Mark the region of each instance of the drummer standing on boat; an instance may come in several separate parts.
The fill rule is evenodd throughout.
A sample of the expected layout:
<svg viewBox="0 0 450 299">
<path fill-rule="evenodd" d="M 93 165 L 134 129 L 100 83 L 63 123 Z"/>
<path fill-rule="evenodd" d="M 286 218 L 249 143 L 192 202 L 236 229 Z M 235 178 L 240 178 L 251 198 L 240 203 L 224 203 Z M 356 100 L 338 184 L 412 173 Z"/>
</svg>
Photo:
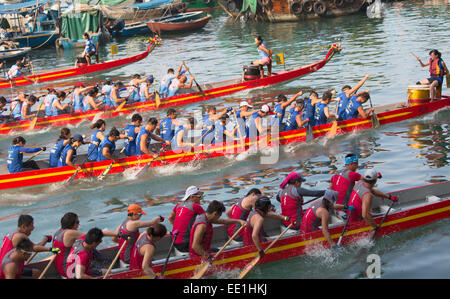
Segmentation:
<svg viewBox="0 0 450 299">
<path fill-rule="evenodd" d="M 83 57 L 86 59 L 88 67 L 90 64 L 91 66 L 91 57 L 95 56 L 97 51 L 97 50 L 93 42 L 88 33 L 84 33 L 83 35 L 83 39 L 87 40 L 86 41 L 84 50 L 82 54 L 81 53 L 81 57 Z"/>
<path fill-rule="evenodd" d="M 422 67 L 429 66 L 430 77 L 418 82 L 418 84 L 430 84 L 430 96 L 431 100 L 436 100 L 441 98 L 437 96 L 436 89 L 441 87 L 443 84 L 444 76 L 450 72 L 441 57 L 441 53 L 435 49 L 429 52 L 430 58 L 427 63 L 423 63 L 420 58 L 416 57 Z"/>
</svg>

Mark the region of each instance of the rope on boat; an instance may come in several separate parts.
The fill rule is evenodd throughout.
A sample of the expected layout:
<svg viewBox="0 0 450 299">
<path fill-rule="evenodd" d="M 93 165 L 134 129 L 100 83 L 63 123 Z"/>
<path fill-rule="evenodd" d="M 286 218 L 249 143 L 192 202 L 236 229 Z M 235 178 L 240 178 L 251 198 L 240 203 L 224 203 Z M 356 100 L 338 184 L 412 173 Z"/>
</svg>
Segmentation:
<svg viewBox="0 0 450 299">
<path fill-rule="evenodd" d="M 30 49 L 34 50 L 39 48 L 45 45 L 53 36 L 54 35 L 57 33 L 55 32 L 53 33 L 52 33 L 46 41 L 40 45 L 36 47 Z"/>
</svg>

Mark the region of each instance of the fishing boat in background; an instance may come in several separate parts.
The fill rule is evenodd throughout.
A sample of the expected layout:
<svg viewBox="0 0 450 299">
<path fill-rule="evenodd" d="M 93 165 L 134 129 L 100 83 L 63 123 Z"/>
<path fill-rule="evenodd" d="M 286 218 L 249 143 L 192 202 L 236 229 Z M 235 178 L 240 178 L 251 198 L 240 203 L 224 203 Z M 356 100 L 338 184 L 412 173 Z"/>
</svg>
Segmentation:
<svg viewBox="0 0 450 299">
<path fill-rule="evenodd" d="M 255 88 L 268 86 L 296 79 L 314 72 L 325 66 L 340 49 L 340 45 L 333 45 L 323 60 L 307 65 L 298 67 L 291 70 L 285 70 L 278 72 L 272 72 L 271 76 L 262 78 L 244 79 L 243 77 L 219 82 L 203 84 L 201 85 L 202 93 L 194 88 L 182 90 L 184 93 L 170 97 L 161 98 L 159 107 L 153 100 L 127 104 L 117 111 L 115 107 L 108 109 L 97 109 L 84 112 L 47 117 L 38 119 L 34 126 L 34 129 L 41 129 L 50 126 L 54 127 L 78 123 L 82 121 L 91 120 L 97 117 L 105 118 L 111 118 L 133 113 L 148 111 L 199 102 L 208 100 Z M 0 128 L 0 135 L 27 130 L 29 129 L 31 121 L 15 121 L 17 122 L 4 123 Z M 79 75 L 87 72 L 79 72 L 79 68 L 76 69 L 61 71 L 65 77 L 69 77 L 73 73 Z M 25 80 L 14 81 L 14 85 L 21 84 L 30 84 Z M 10 83 L 4 82 L 0 82 L 0 88 L 8 88 Z M 49 74 L 53 79 L 57 79 L 58 73 L 54 75 Z M 43 75 L 37 75 L 39 79 L 44 78 Z M 97 65 L 92 65 L 88 67 L 94 67 Z M 137 61 L 136 57 L 133 61 Z M 139 57 L 141 59 L 145 57 Z"/>
<path fill-rule="evenodd" d="M 378 238 L 429 224 L 450 217 L 450 181 L 436 183 L 392 192 L 388 193 L 399 198 L 399 202 L 391 208 L 387 202 L 379 198 L 375 198 L 372 202 L 373 217 L 376 224 L 382 224 L 376 235 Z M 318 230 L 310 233 L 300 234 L 296 231 L 289 231 L 281 237 L 259 262 L 261 264 L 302 256 L 320 248 L 330 248 L 323 236 L 322 231 Z M 230 245 L 214 260 L 205 275 L 211 275 L 231 271 L 241 270 L 258 255 L 256 245 L 245 246 L 240 242 L 235 242 Z M 172 279 L 183 279 L 192 278 L 201 263 L 200 258 L 190 258 L 188 254 L 172 253 L 165 268 L 164 277 Z M 348 224 L 343 237 L 341 246 L 354 244 L 363 239 L 369 240 L 369 234 L 374 230 L 364 220 Z M 171 243 L 171 238 L 167 236 L 156 243 L 156 250 L 152 262 L 152 267 L 155 274 L 160 277 Z M 131 270 L 127 267 L 123 267 L 117 262 L 107 278 L 116 279 L 150 278 L 141 270 Z M 275 239 L 285 228 L 279 220 L 267 218 L 264 221 L 264 231 L 270 238 Z M 332 239 L 336 242 L 343 231 L 345 220 L 338 215 L 331 217 L 328 230 Z M 214 226 L 212 247 L 221 248 L 229 238 L 227 232 L 227 226 Z M 100 250 L 109 260 L 109 265 L 119 250 L 118 245 Z M 47 273 L 46 278 L 56 279 L 60 277 L 53 263 Z M 39 262 L 31 264 L 31 267 L 43 270 L 49 262 L 45 259 Z M 262 249 L 267 248 L 270 242 L 262 243 Z M 356 259 L 354 263 L 361 262 Z"/>
<path fill-rule="evenodd" d="M 309 141 L 307 127 L 295 130 L 282 132 L 278 134 L 262 135 L 257 138 L 248 138 L 242 141 L 238 140 L 217 144 L 196 146 L 190 151 L 164 151 L 160 154 L 159 159 L 153 161 L 153 156 L 145 155 L 119 158 L 115 164 L 110 161 L 93 162 L 84 164 L 82 173 L 69 166 L 53 168 L 48 168 L 48 161 L 36 161 L 41 169 L 12 174 L 9 174 L 6 165 L 0 166 L 0 190 L 33 186 L 66 181 L 76 173 L 75 179 L 80 179 L 99 176 L 108 168 L 109 174 L 122 173 L 127 169 L 134 168 L 139 169 L 151 162 L 150 167 L 158 167 L 233 155 L 247 152 L 255 152 L 259 149 L 270 148 L 275 148 L 281 145 L 295 144 Z M 365 118 L 358 118 L 337 122 L 337 134 L 344 134 L 366 129 L 374 128 L 380 125 L 384 125 L 398 122 L 428 114 L 450 106 L 450 96 L 445 96 L 440 100 L 418 105 L 409 105 L 408 102 L 403 102 L 375 107 L 375 112 L 379 123 L 375 125 L 371 117 Z M 313 127 L 311 131 L 311 140 L 327 136 L 332 128 L 333 122 Z M 78 164 L 84 160 L 84 156 L 79 154 L 74 164 Z"/>
<path fill-rule="evenodd" d="M 121 30 L 110 30 L 110 34 L 111 33 L 113 37 L 127 37 L 139 35 L 145 35 L 151 33 L 151 31 L 147 25 L 145 21 L 137 21 L 139 22 L 134 22 L 126 24 L 125 21 L 123 27 Z"/>
<path fill-rule="evenodd" d="M 211 16 L 207 15 L 205 17 L 204 12 L 201 11 L 197 12 L 193 12 L 183 13 L 171 16 L 164 17 L 150 20 L 146 23 L 148 27 L 152 32 L 160 34 L 162 32 L 173 32 L 190 31 L 199 29 L 204 27 L 210 20 Z"/>
</svg>

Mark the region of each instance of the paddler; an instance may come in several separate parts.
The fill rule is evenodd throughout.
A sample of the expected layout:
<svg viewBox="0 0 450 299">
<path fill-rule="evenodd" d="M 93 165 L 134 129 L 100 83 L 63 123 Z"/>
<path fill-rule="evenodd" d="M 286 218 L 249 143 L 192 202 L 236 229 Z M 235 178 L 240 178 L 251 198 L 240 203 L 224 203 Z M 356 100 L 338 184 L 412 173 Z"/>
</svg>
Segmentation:
<svg viewBox="0 0 450 299">
<path fill-rule="evenodd" d="M 329 108 L 328 106 L 331 101 L 332 97 L 332 93 L 329 91 L 327 91 L 323 93 L 321 101 L 315 105 L 314 116 L 313 126 L 319 126 L 327 123 L 329 118 L 336 118 L 336 115 L 330 113 Z"/>
<path fill-rule="evenodd" d="M 196 144 L 191 142 L 187 142 L 187 138 L 189 131 L 193 130 L 195 121 L 193 117 L 190 117 L 188 120 L 189 122 L 180 126 L 175 130 L 175 134 L 172 140 L 171 141 L 171 146 L 172 150 L 186 150 L 192 147 L 196 146 Z"/>
<path fill-rule="evenodd" d="M 21 120 L 29 120 L 33 119 L 36 115 L 35 113 L 31 113 L 31 109 L 33 105 L 37 102 L 37 98 L 33 95 L 29 95 L 25 103 L 23 103 L 21 110 Z"/>
<path fill-rule="evenodd" d="M 67 103 L 63 105 L 62 103 L 65 99 L 66 98 L 66 94 L 64 91 L 60 91 L 57 93 L 57 97 L 56 100 L 53 101 L 52 106 L 52 116 L 55 116 L 60 115 L 66 113 L 67 108 L 71 107 L 71 103 Z"/>
<path fill-rule="evenodd" d="M 133 138 L 120 133 L 114 126 L 110 131 L 108 137 L 107 137 L 103 139 L 98 147 L 98 154 L 97 161 L 101 161 L 110 160 L 114 161 L 114 164 L 117 160 L 117 158 L 113 156 L 114 152 L 116 148 L 116 142 L 120 139 L 128 139 L 131 141 Z"/>
<path fill-rule="evenodd" d="M 124 129 L 123 134 L 129 137 L 133 137 L 133 140 L 129 140 L 124 144 L 125 148 L 124 152 L 126 156 L 130 157 L 136 155 L 136 142 L 137 136 L 141 128 L 140 128 L 143 120 L 141 115 L 137 113 L 135 113 L 134 115 L 133 113 L 131 120 L 131 124 L 128 124 Z"/>
<path fill-rule="evenodd" d="M 334 204 L 338 198 L 338 191 L 326 190 L 323 198 L 315 200 L 306 211 L 303 217 L 300 230 L 300 234 L 304 234 L 317 231 L 321 225 L 322 232 L 325 239 L 329 244 L 331 248 L 336 249 L 338 246 L 334 243 L 328 230 L 328 227 L 331 215 L 332 215 L 335 209 L 342 209 L 345 207 L 342 205 Z"/>
<path fill-rule="evenodd" d="M 56 90 L 52 88 L 48 88 L 48 93 L 44 98 L 43 100 L 45 108 L 45 115 L 48 116 L 46 117 L 53 116 L 53 102 L 56 101 L 57 97 L 57 92 Z"/>
<path fill-rule="evenodd" d="M 291 221 L 283 221 L 284 226 L 288 226 L 292 222 L 297 223 L 291 227 L 291 229 L 298 230 L 300 227 L 303 215 L 303 199 L 305 196 L 312 197 L 317 197 L 325 195 L 325 190 L 319 190 L 315 191 L 302 188 L 302 183 L 307 180 L 297 173 L 293 171 L 286 177 L 280 185 L 280 190 L 277 195 L 277 199 L 281 204 L 281 214 L 287 216 Z"/>
<path fill-rule="evenodd" d="M 202 135 L 202 143 L 205 144 L 211 144 L 212 141 L 214 137 L 214 130 L 216 121 L 218 120 L 224 115 L 228 112 L 229 112 L 233 109 L 231 107 L 223 109 L 223 110 L 217 113 L 217 110 L 215 106 L 210 106 L 207 111 L 207 114 L 203 116 L 202 121 L 203 121 L 202 126 L 203 126 Z"/>
<path fill-rule="evenodd" d="M 66 145 L 61 153 L 60 159 L 58 161 L 58 167 L 70 166 L 77 169 L 77 170 L 81 170 L 81 166 L 77 165 L 74 164 L 74 161 L 77 155 L 77 150 L 81 145 L 86 144 L 81 134 L 75 134 L 70 140 L 70 142 Z"/>
<path fill-rule="evenodd" d="M 96 87 L 94 87 L 88 91 L 86 97 L 85 95 L 82 102 L 83 106 L 83 112 L 92 110 L 96 110 L 101 108 L 103 104 L 100 100 L 100 102 L 96 102 L 96 99 L 99 94 L 98 93 L 98 88 Z"/>
<path fill-rule="evenodd" d="M 25 93 L 21 92 L 20 92 L 16 98 L 13 101 L 10 106 L 10 114 L 14 120 L 20 120 L 21 118 L 21 112 L 23 104 L 27 101 L 27 96 Z"/>
<path fill-rule="evenodd" d="M 158 124 L 158 120 L 152 116 L 148 121 L 146 125 L 141 128 L 136 138 L 136 155 L 152 155 L 155 159 L 158 155 L 158 154 L 149 149 L 152 140 L 158 141 L 166 144 L 170 146 L 170 141 L 164 139 L 158 136 L 153 133 L 156 128 Z"/>
<path fill-rule="evenodd" d="M 444 76 L 449 73 L 449 71 L 446 65 L 442 59 L 441 54 L 438 50 L 434 49 L 429 52 L 430 58 L 428 62 L 424 64 L 420 58 L 416 57 L 422 67 L 429 66 L 430 77 L 419 82 L 419 84 L 430 84 L 430 96 L 431 100 L 438 100 L 437 94 L 436 89 L 443 85 Z"/>
<path fill-rule="evenodd" d="M 120 91 L 124 86 L 123 82 L 119 81 L 115 83 L 111 91 L 110 95 L 110 99 L 109 101 L 112 106 L 118 106 L 123 102 L 128 100 L 125 98 L 121 98 L 119 94 Z"/>
<path fill-rule="evenodd" d="M 247 138 L 248 136 L 248 128 L 246 124 L 246 122 L 247 118 L 251 116 L 254 112 L 258 112 L 254 110 L 249 110 L 253 108 L 247 101 L 241 101 L 239 105 L 239 110 L 235 111 L 236 118 L 237 122 L 236 127 L 238 127 L 237 131 L 236 132 L 236 136 L 239 137 L 239 131 L 243 138 Z"/>
<path fill-rule="evenodd" d="M 273 110 L 274 114 L 272 117 L 271 124 L 271 128 L 278 126 L 279 133 L 280 132 L 284 131 L 284 129 L 283 122 L 286 110 L 297 98 L 303 94 L 303 91 L 299 91 L 298 93 L 293 96 L 288 100 L 286 96 L 282 94 L 278 95 L 277 98 L 277 102 L 279 102 L 275 105 Z"/>
<path fill-rule="evenodd" d="M 376 184 L 378 179 L 381 178 L 381 174 L 372 168 L 365 171 L 363 176 L 361 180 L 357 183 L 353 189 L 349 202 L 349 206 L 353 206 L 354 208 L 350 216 L 349 222 L 355 222 L 363 220 L 368 224 L 374 228 L 378 227 L 377 226 L 373 219 L 372 214 L 372 200 L 376 197 L 385 198 L 395 202 L 399 201 L 398 200 L 398 196 L 393 196 L 389 194 L 384 193 L 374 188 Z"/>
<path fill-rule="evenodd" d="M 130 99 L 132 101 L 139 101 L 141 100 L 140 93 L 140 87 L 141 83 L 143 83 L 148 79 L 146 78 L 140 78 L 142 77 L 138 74 L 134 74 L 132 79 L 128 85 L 128 90 L 129 94 L 128 99 Z"/>
<path fill-rule="evenodd" d="M 28 78 L 25 75 L 22 71 L 25 66 L 22 62 L 20 62 L 11 66 L 11 67 L 8 71 L 6 77 L 2 78 L 3 77 L 0 77 L 0 81 L 9 82 L 13 85 L 12 80 L 19 78 L 23 79 L 30 82 L 35 83 L 35 80 Z"/>
<path fill-rule="evenodd" d="M 307 122 L 305 122 L 305 126 L 313 126 L 314 121 L 314 117 L 315 105 L 321 101 L 319 97 L 317 92 L 313 91 L 311 91 L 309 96 L 304 102 L 304 106 L 303 110 L 302 119 Z"/>
<path fill-rule="evenodd" d="M 101 90 L 101 93 L 103 97 L 103 102 L 105 106 L 105 108 L 109 108 L 113 106 L 115 106 L 111 101 L 111 92 L 113 88 L 113 83 L 111 79 L 110 78 L 106 78 Z"/>
<path fill-rule="evenodd" d="M 168 217 L 169 222 L 173 225 L 173 231 L 178 231 L 178 235 L 177 235 L 174 243 L 174 247 L 179 251 L 185 253 L 189 252 L 190 236 L 191 230 L 193 226 L 195 220 L 197 216 L 206 213 L 200 204 L 203 194 L 198 187 L 194 186 L 190 186 L 186 189 L 184 197 L 180 200 L 182 201 L 176 204 L 176 205 Z"/>
<path fill-rule="evenodd" d="M 336 203 L 341 205 L 348 206 L 348 202 L 353 189 L 356 182 L 357 182 L 361 179 L 361 175 L 355 171 L 359 168 L 358 160 L 358 156 L 354 154 L 347 154 L 345 157 L 345 169 L 338 171 L 332 176 L 330 184 L 330 189 L 338 192 L 339 194 Z"/>
<path fill-rule="evenodd" d="M 217 120 L 214 126 L 214 137 L 211 142 L 213 144 L 219 144 L 225 142 L 227 142 L 227 135 L 230 139 L 228 140 L 234 140 L 234 136 L 238 128 L 236 125 L 233 130 L 228 130 L 226 126 L 227 119 L 229 118 L 229 114 L 225 114 L 218 120 Z"/>
<path fill-rule="evenodd" d="M 354 119 L 360 117 L 365 118 L 369 117 L 373 112 L 374 114 L 374 108 L 369 108 L 366 110 L 363 109 L 362 105 L 367 102 L 370 98 L 370 96 L 368 92 L 363 92 L 357 96 L 353 96 L 349 101 L 345 110 L 345 113 L 344 120 Z"/>
<path fill-rule="evenodd" d="M 170 86 L 169 84 L 168 93 L 168 97 L 170 97 L 175 96 L 180 89 L 190 89 L 192 86 L 194 79 L 194 78 L 191 74 L 190 83 L 186 85 L 187 79 L 185 72 L 189 70 L 187 66 L 185 70 L 183 70 L 179 69 L 176 75 L 172 80 Z"/>
<path fill-rule="evenodd" d="M 152 258 L 154 257 L 156 250 L 156 243 L 162 239 L 167 233 L 167 230 L 165 226 L 161 224 L 157 224 L 147 228 L 147 230 L 140 235 L 135 243 L 135 246 L 133 247 L 130 259 L 130 270 L 142 270 L 145 274 L 150 276 L 150 278 L 154 278 L 155 274 L 152 268 Z"/>
<path fill-rule="evenodd" d="M 0 119 L 6 117 L 1 114 L 6 111 L 8 110 L 5 107 L 7 103 L 7 100 L 2 96 L 0 96 Z"/>
<path fill-rule="evenodd" d="M 62 128 L 60 132 L 60 135 L 54 146 L 51 148 L 49 158 L 49 163 L 51 168 L 56 167 L 58 166 L 58 162 L 61 156 L 61 154 L 67 144 L 69 144 L 71 137 L 71 132 L 69 128 Z"/>
<path fill-rule="evenodd" d="M 261 197 L 262 193 L 259 189 L 253 188 L 242 198 L 229 209 L 227 210 L 226 215 L 231 219 L 235 219 L 246 220 L 249 214 L 254 207 L 256 200 Z M 229 238 L 240 228 L 240 224 L 233 224 L 227 226 L 227 231 Z M 235 241 L 242 241 L 243 231 L 241 231 L 239 235 L 235 237 Z"/>
<path fill-rule="evenodd" d="M 183 125 L 182 122 L 181 122 L 176 119 L 177 117 L 177 113 L 175 109 L 171 108 L 167 109 L 167 114 L 166 118 L 161 121 L 159 126 L 159 130 L 157 130 L 157 131 L 161 137 L 162 138 L 166 140 L 172 140 L 175 134 L 175 128 L 179 128 L 178 127 Z"/>
<path fill-rule="evenodd" d="M 274 207 L 271 203 L 270 199 L 265 196 L 261 196 L 255 201 L 255 205 L 253 210 L 249 214 L 247 220 L 248 225 L 244 228 L 243 241 L 243 245 L 246 246 L 255 245 L 261 258 L 263 258 L 265 254 L 262 248 L 261 243 L 269 241 L 269 238 L 264 237 L 264 231 L 263 224 L 266 217 L 277 219 L 285 221 L 290 221 L 289 217 L 283 215 L 272 213 Z"/>
<path fill-rule="evenodd" d="M 142 215 L 148 215 L 143 210 L 141 206 L 137 204 L 130 204 L 127 209 L 127 218 L 116 228 L 115 234 L 121 237 L 113 237 L 112 241 L 119 243 L 119 249 L 127 238 L 128 241 L 120 255 L 120 259 L 124 264 L 129 264 L 132 250 L 137 240 L 140 235 L 139 230 L 141 228 L 154 226 L 164 221 L 164 217 L 160 216 L 148 221 L 141 220 Z"/>
<path fill-rule="evenodd" d="M 88 33 L 85 32 L 83 35 L 83 39 L 86 40 L 85 47 L 83 52 L 80 57 L 84 57 L 86 59 L 88 67 L 90 64 L 91 66 L 91 57 L 93 57 L 96 55 L 97 51 L 97 50 L 93 42 Z"/>
<path fill-rule="evenodd" d="M 88 150 L 88 161 L 93 162 L 93 161 L 97 161 L 99 154 L 100 143 L 105 139 L 105 137 L 104 133 L 106 129 L 106 122 L 102 119 L 98 119 L 95 123 L 90 126 L 91 129 L 96 129 L 91 135 L 90 140 L 90 144 Z"/>
<path fill-rule="evenodd" d="M 304 109 L 304 100 L 302 99 L 298 99 L 293 103 L 292 103 L 286 114 L 286 121 L 284 125 L 284 131 L 287 131 L 299 129 L 303 127 L 308 121 L 309 120 L 303 119 L 302 118 L 302 113 Z"/>
<path fill-rule="evenodd" d="M 268 115 L 270 111 L 270 107 L 267 105 L 263 105 L 259 110 L 253 113 L 252 114 L 249 121 L 249 136 L 250 138 L 254 138 L 263 134 L 264 134 L 264 132 L 262 124 L 262 118 Z"/>
<path fill-rule="evenodd" d="M 95 86 L 90 86 L 86 87 L 83 82 L 78 82 L 75 86 L 72 95 L 72 103 L 74 110 L 74 112 L 82 112 L 83 110 L 83 103 L 84 93 L 88 91 L 94 87 Z"/>
<path fill-rule="evenodd" d="M 28 274 L 29 270 L 25 270 L 25 262 L 30 258 L 32 254 L 33 243 L 27 238 L 21 238 L 16 247 L 7 252 L 4 257 L 0 261 L 0 279 L 19 279 L 23 276 L 29 276 L 27 277 L 38 278 L 41 272 L 37 269 L 32 269 L 34 270 L 31 276 Z M 27 273 L 24 272 L 27 271 Z"/>
<path fill-rule="evenodd" d="M 352 88 L 350 85 L 344 85 L 341 90 L 341 93 L 337 94 L 338 106 L 337 114 L 338 120 L 343 120 L 345 116 L 345 109 L 347 106 L 350 99 L 362 86 L 365 82 L 370 76 L 369 74 L 366 74 L 365 77 Z"/>
<path fill-rule="evenodd" d="M 170 68 L 169 68 L 167 72 L 167 74 L 162 77 L 161 82 L 159 88 L 159 93 L 161 97 L 167 97 L 168 93 L 168 89 L 172 81 L 176 76 L 175 75 L 174 69 Z M 183 66 L 184 62 L 182 62 L 177 73 L 180 73 Z"/>
<path fill-rule="evenodd" d="M 0 261 L 2 261 L 8 254 L 12 250 L 17 247 L 19 243 L 22 239 L 26 239 L 30 241 L 31 245 L 27 251 L 34 252 L 48 252 L 59 253 L 59 249 L 43 246 L 47 243 L 52 241 L 52 237 L 49 235 L 44 236 L 40 243 L 35 244 L 31 242 L 29 238 L 31 234 L 34 229 L 34 218 L 30 215 L 19 215 L 17 229 L 5 235 L 2 242 L 2 246 L 0 252 Z M 28 266 L 24 266 L 24 271 L 22 275 L 28 277 L 33 277 L 37 278 L 41 271 L 35 268 L 32 268 Z"/>
<path fill-rule="evenodd" d="M 45 151 L 46 147 L 29 148 L 25 147 L 26 141 L 22 136 L 18 136 L 13 139 L 12 144 L 7 153 L 7 166 L 10 173 L 17 173 L 30 170 L 39 169 L 39 168 L 36 162 L 32 160 L 30 161 L 23 162 L 23 153 L 36 153 L 40 151 Z"/>
<path fill-rule="evenodd" d="M 140 83 L 138 94 L 139 96 L 139 101 L 142 102 L 150 101 L 154 95 L 154 93 L 150 93 L 150 87 L 153 83 L 154 82 L 154 78 L 153 75 L 151 75 L 147 77 L 144 82 Z"/>
<path fill-rule="evenodd" d="M 211 263 L 213 258 L 212 253 L 211 245 L 213 237 L 213 224 L 218 224 L 227 225 L 236 224 L 245 225 L 246 221 L 239 219 L 226 219 L 220 218 L 222 214 L 226 210 L 224 204 L 216 199 L 210 202 L 205 213 L 198 216 L 197 217 L 192 227 L 190 235 L 189 250 L 190 258 L 194 258 L 199 257 L 209 261 Z"/>
<path fill-rule="evenodd" d="M 262 37 L 254 34 L 252 34 L 255 38 L 255 42 L 260 59 L 252 62 L 252 64 L 260 67 L 261 77 L 262 78 L 264 78 L 264 71 L 263 67 L 267 65 L 268 72 L 268 76 L 271 76 L 272 58 L 272 51 L 268 49 L 263 41 Z"/>
</svg>

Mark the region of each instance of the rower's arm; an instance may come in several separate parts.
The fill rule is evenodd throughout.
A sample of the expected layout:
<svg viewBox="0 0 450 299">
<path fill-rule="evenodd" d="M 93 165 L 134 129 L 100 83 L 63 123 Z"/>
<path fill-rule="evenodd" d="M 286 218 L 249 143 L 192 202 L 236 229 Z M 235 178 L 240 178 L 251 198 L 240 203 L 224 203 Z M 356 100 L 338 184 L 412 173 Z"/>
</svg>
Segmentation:
<svg viewBox="0 0 450 299">
<path fill-rule="evenodd" d="M 76 166 L 71 160 L 72 160 L 73 152 L 72 148 L 71 150 L 68 150 L 66 157 L 66 161 L 65 161 L 67 165 L 80 170 L 81 168 L 80 166 Z"/>
<path fill-rule="evenodd" d="M 155 246 L 149 244 L 144 246 L 143 245 L 144 253 L 143 260 L 141 265 L 143 272 L 153 278 L 155 275 L 155 274 L 151 266 L 151 262 L 155 252 Z"/>
<path fill-rule="evenodd" d="M 263 134 L 263 130 L 260 116 L 259 118 L 256 118 L 255 120 L 255 124 L 259 133 L 259 134 Z"/>
<path fill-rule="evenodd" d="M 281 105 L 282 109 L 284 109 L 290 105 L 291 105 L 293 101 L 294 101 L 300 96 L 303 94 L 303 91 L 299 91 L 299 92 L 291 97 L 286 103 L 282 103 Z"/>
<path fill-rule="evenodd" d="M 331 247 L 333 247 L 335 244 L 332 239 L 330 234 L 328 230 L 329 218 L 329 212 L 325 209 L 322 208 L 319 212 L 317 216 L 321 217 L 321 220 L 322 232 L 325 238 Z"/>
<path fill-rule="evenodd" d="M 346 92 L 347 97 L 351 97 L 349 96 L 351 95 L 361 88 L 362 86 L 365 82 L 370 76 L 369 74 L 366 74 L 364 78 L 353 87 L 353 88 Z"/>
<path fill-rule="evenodd" d="M 149 221 L 136 221 L 132 223 L 133 228 L 140 229 L 138 228 L 149 227 L 155 225 L 159 223 L 160 223 L 160 217 L 158 216 Z"/>
<path fill-rule="evenodd" d="M 116 159 L 110 152 L 109 146 L 108 148 L 107 145 L 105 145 L 102 150 L 102 152 L 103 156 L 107 158 L 109 160 L 114 160 L 112 161 L 116 162 Z"/>
<path fill-rule="evenodd" d="M 150 153 L 146 145 L 147 143 L 148 136 L 147 134 L 143 134 L 140 140 L 140 145 L 139 143 L 140 151 L 143 152 L 145 154 L 150 154 Z"/>
<path fill-rule="evenodd" d="M 362 199 L 362 218 L 370 225 L 374 228 L 378 227 L 377 226 L 372 217 L 371 213 L 371 209 L 372 195 L 367 193 L 367 194 L 364 195 Z"/>
<path fill-rule="evenodd" d="M 252 235 L 252 239 L 255 246 L 257 247 L 258 251 L 260 251 L 262 250 L 260 237 L 259 236 L 261 231 L 263 227 L 263 219 L 261 216 L 261 219 L 258 219 L 254 222 L 256 222 L 253 227 Z"/>
</svg>

